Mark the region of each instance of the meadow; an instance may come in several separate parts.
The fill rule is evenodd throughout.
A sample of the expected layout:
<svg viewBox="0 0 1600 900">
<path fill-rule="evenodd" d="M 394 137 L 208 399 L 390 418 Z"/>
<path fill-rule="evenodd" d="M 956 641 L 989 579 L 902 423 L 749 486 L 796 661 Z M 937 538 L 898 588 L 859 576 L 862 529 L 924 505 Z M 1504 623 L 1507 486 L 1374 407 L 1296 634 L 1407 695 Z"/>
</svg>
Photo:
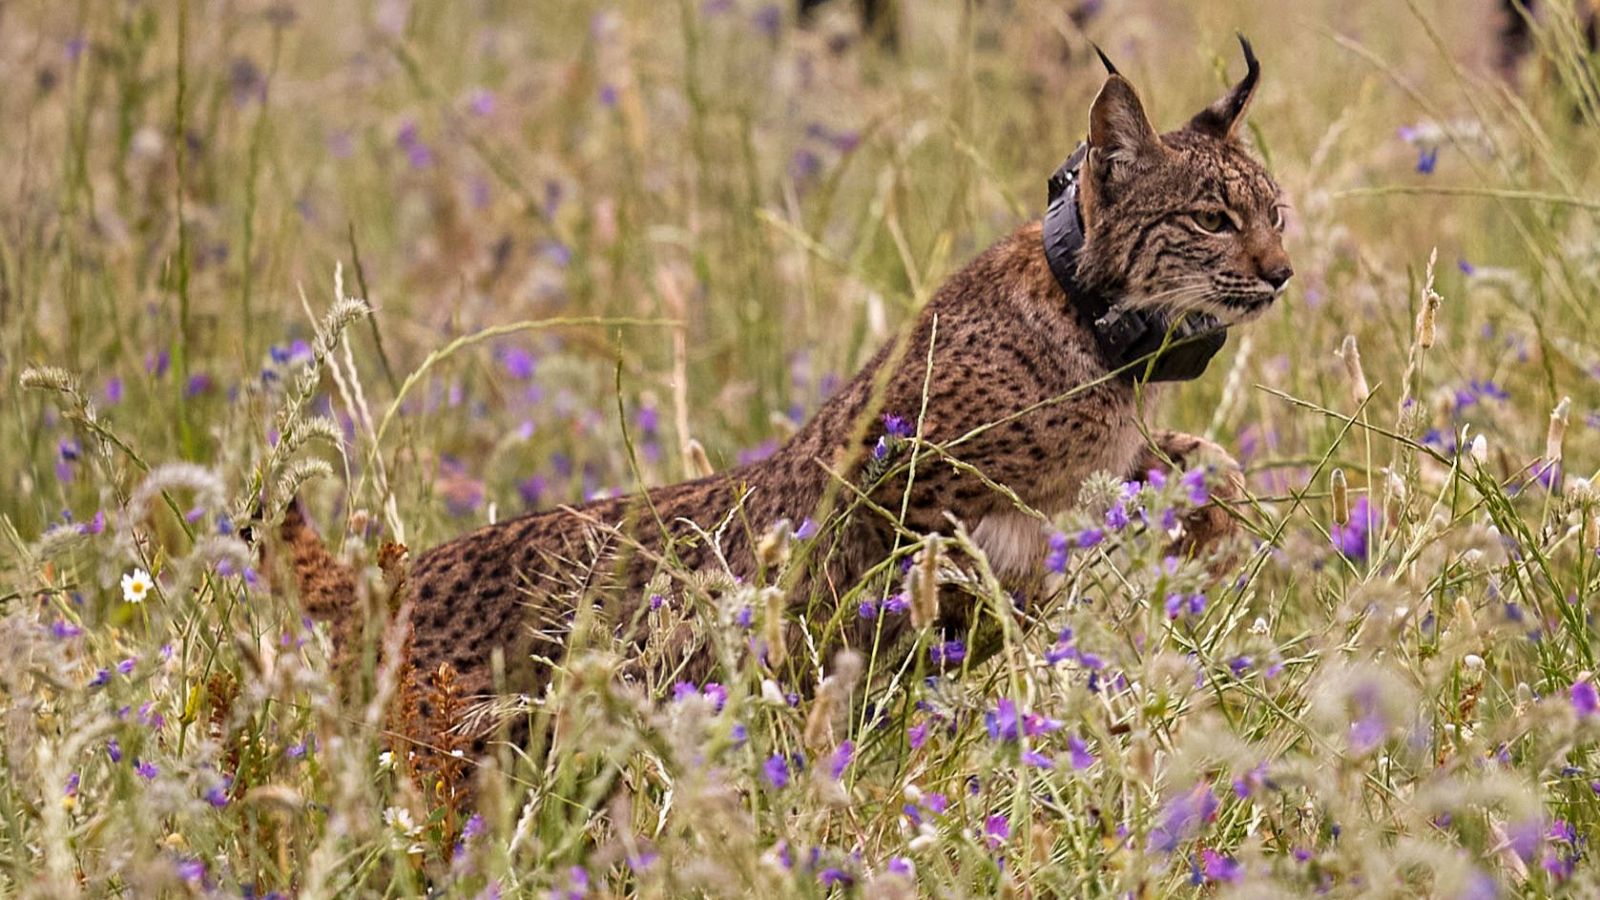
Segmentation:
<svg viewBox="0 0 1600 900">
<path fill-rule="evenodd" d="M 1594 601 L 1600 572 L 1600 164 L 1598 72 L 1569 8 L 1550 4 L 1512 81 L 1495 72 L 1496 4 L 1485 2 L 906 2 L 895 51 L 861 38 L 846 4 L 799 30 L 792 7 L 755 0 L 326 3 L 104 0 L 0 6 L 0 570 L 0 894 L 22 896 L 1192 896 L 1596 896 L 1591 846 L 1600 816 Z M 1240 74 L 1234 32 L 1250 36 L 1264 66 L 1248 137 L 1290 198 L 1287 246 L 1298 274 L 1275 309 L 1234 336 L 1203 379 L 1167 393 L 1156 419 L 1221 442 L 1246 466 L 1240 539 L 1217 557 L 1169 564 L 1161 531 L 1121 526 L 1118 511 L 1154 520 L 1194 499 L 1177 479 L 1116 502 L 1098 493 L 1059 521 L 1067 584 L 1032 628 L 958 674 L 870 678 L 804 698 L 747 663 L 657 697 L 620 689 L 604 654 L 583 654 L 536 704 L 534 742 L 473 759 L 445 734 L 419 745 L 398 736 L 420 690 L 450 709 L 464 701 L 371 653 L 347 685 L 330 670 L 327 630 L 304 619 L 257 517 L 298 494 L 335 550 L 360 569 L 374 643 L 396 642 L 378 548 L 392 540 L 418 551 L 491 520 L 692 476 L 691 438 L 719 471 L 769 452 L 969 258 L 1043 209 L 1045 179 L 1084 135 L 1101 45 L 1140 90 L 1158 127 L 1174 127 Z M 862 600 L 860 616 L 905 615 L 893 593 Z"/>
</svg>

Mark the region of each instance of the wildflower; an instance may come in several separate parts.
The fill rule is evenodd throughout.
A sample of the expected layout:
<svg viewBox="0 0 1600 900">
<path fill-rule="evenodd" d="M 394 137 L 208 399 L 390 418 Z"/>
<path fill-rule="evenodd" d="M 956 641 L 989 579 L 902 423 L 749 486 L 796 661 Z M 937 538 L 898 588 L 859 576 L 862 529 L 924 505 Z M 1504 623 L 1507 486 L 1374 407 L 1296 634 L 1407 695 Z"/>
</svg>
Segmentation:
<svg viewBox="0 0 1600 900">
<path fill-rule="evenodd" d="M 1189 790 L 1174 797 L 1162 808 L 1157 825 L 1150 833 L 1149 842 L 1150 849 L 1170 854 L 1176 850 L 1180 843 L 1197 835 L 1202 827 L 1214 817 L 1218 804 L 1209 783 L 1202 781 Z"/>
<path fill-rule="evenodd" d="M 211 807 L 220 809 L 228 805 L 229 801 L 228 793 L 232 783 L 232 777 L 224 776 L 221 782 L 208 789 L 203 796 L 205 800 Z"/>
<path fill-rule="evenodd" d="M 1208 881 L 1230 883 L 1237 881 L 1243 875 L 1243 868 L 1241 864 L 1208 848 L 1202 851 L 1201 856 L 1204 875 Z"/>
<path fill-rule="evenodd" d="M 888 872 L 895 875 L 906 878 L 915 878 L 915 872 L 914 866 L 911 860 L 901 856 L 891 857 L 886 866 Z"/>
<path fill-rule="evenodd" d="M 509 377 L 520 380 L 527 380 L 533 377 L 535 373 L 535 359 L 532 352 L 522 347 L 508 347 L 503 349 L 499 355 L 502 366 Z"/>
<path fill-rule="evenodd" d="M 159 771 L 155 765 L 146 760 L 135 760 L 135 772 L 141 777 L 147 780 L 153 780 L 157 775 Z"/>
<path fill-rule="evenodd" d="M 1209 494 L 1205 482 L 1205 469 L 1191 469 L 1183 474 L 1179 479 L 1179 483 L 1187 492 L 1187 499 L 1190 504 L 1196 506 L 1204 505 L 1209 500 Z"/>
<path fill-rule="evenodd" d="M 1055 761 L 1047 755 L 1041 752 L 1033 750 L 1025 750 L 1020 755 L 1020 760 L 1026 765 L 1042 769 L 1055 769 Z"/>
<path fill-rule="evenodd" d="M 790 780 L 790 775 L 788 763 L 784 756 L 780 754 L 775 754 L 766 760 L 763 766 L 763 774 L 768 783 L 775 789 L 781 789 L 787 786 Z"/>
<path fill-rule="evenodd" d="M 807 540 L 816 536 L 819 530 L 817 523 L 811 517 L 805 517 L 794 532 L 793 537 L 799 540 Z"/>
<path fill-rule="evenodd" d="M 82 634 L 82 628 L 65 619 L 58 619 L 52 624 L 51 629 L 52 636 L 58 640 L 64 640 L 76 637 Z"/>
<path fill-rule="evenodd" d="M 204 882 L 206 869 L 204 863 L 198 859 L 191 858 L 178 861 L 176 872 L 180 879 L 192 885 L 198 885 Z"/>
<path fill-rule="evenodd" d="M 931 662 L 936 666 L 942 667 L 959 665 L 966 657 L 966 648 L 963 642 L 959 640 L 952 640 L 943 643 L 930 646 L 929 650 Z"/>
<path fill-rule="evenodd" d="M 840 780 L 845 770 L 853 760 L 855 752 L 855 744 L 851 741 L 845 739 L 830 756 L 828 762 L 828 770 L 831 777 L 835 780 Z"/>
<path fill-rule="evenodd" d="M 1416 172 L 1423 174 L 1432 174 L 1435 170 L 1440 149 L 1438 146 L 1429 146 L 1420 148 L 1416 165 Z"/>
<path fill-rule="evenodd" d="M 487 117 L 493 115 L 496 107 L 496 98 L 493 92 L 484 88 L 480 88 L 473 91 L 468 97 L 468 108 L 473 115 L 480 117 Z"/>
<path fill-rule="evenodd" d="M 913 428 L 905 418 L 895 415 L 885 414 L 882 419 L 886 433 L 890 438 L 903 439 L 911 437 L 913 433 Z"/>
<path fill-rule="evenodd" d="M 1049 550 L 1045 562 L 1047 570 L 1061 574 L 1065 573 L 1069 555 L 1068 539 L 1064 533 L 1056 532 L 1051 535 L 1048 542 Z"/>
<path fill-rule="evenodd" d="M 124 575 L 121 580 L 121 586 L 125 602 L 134 603 L 143 603 L 152 587 L 152 580 L 149 574 L 143 569 L 137 568 L 130 573 Z"/>
<path fill-rule="evenodd" d="M 984 834 L 992 848 L 999 848 L 1011 835 L 1011 827 L 1006 816 L 997 814 L 987 818 L 985 823 Z"/>
<path fill-rule="evenodd" d="M 1600 698 L 1597 694 L 1595 686 L 1588 680 L 1580 680 L 1573 683 L 1569 691 L 1570 703 L 1573 709 L 1580 718 L 1586 718 L 1594 715 L 1600 711 Z"/>
<path fill-rule="evenodd" d="M 137 663 L 137 657 L 131 657 L 123 660 L 116 664 L 116 670 L 121 674 L 125 676 L 131 674 Z"/>
<path fill-rule="evenodd" d="M 912 749 L 920 749 L 926 741 L 929 731 L 930 726 L 928 721 L 924 720 L 923 722 L 909 728 L 907 732 L 909 743 Z"/>
<path fill-rule="evenodd" d="M 826 888 L 839 887 L 848 888 L 854 885 L 854 878 L 847 872 L 837 867 L 830 867 L 822 870 L 819 876 L 819 882 Z"/>
<path fill-rule="evenodd" d="M 1088 751 L 1086 742 L 1074 734 L 1068 737 L 1067 742 L 1072 768 L 1079 771 L 1085 770 L 1094 764 L 1096 758 Z"/>
<path fill-rule="evenodd" d="M 120 763 L 123 757 L 123 753 L 118 740 L 114 736 L 107 741 L 106 750 L 108 757 L 112 763 Z"/>
<path fill-rule="evenodd" d="M 1119 501 L 1108 510 L 1105 516 L 1105 522 L 1107 527 L 1114 531 L 1121 531 L 1131 523 L 1124 501 Z"/>
<path fill-rule="evenodd" d="M 95 675 L 88 684 L 89 687 L 99 687 L 108 683 L 110 679 L 110 669 L 101 668 L 97 670 Z"/>
<path fill-rule="evenodd" d="M 1099 545 L 1104 539 L 1105 535 L 1102 529 L 1095 527 L 1091 527 L 1080 532 L 1077 537 L 1077 546 L 1081 549 L 1088 549 Z"/>
</svg>

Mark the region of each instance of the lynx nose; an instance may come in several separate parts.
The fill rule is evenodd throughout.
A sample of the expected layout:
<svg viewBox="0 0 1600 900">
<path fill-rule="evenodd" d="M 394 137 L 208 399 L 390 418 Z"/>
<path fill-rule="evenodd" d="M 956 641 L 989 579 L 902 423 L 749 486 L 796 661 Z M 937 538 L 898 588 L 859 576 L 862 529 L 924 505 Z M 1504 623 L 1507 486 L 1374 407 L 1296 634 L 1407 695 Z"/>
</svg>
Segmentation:
<svg viewBox="0 0 1600 900">
<path fill-rule="evenodd" d="M 1276 290 L 1280 290 L 1287 283 L 1294 273 L 1293 269 L 1287 265 L 1282 265 L 1263 273 L 1259 276 Z"/>
</svg>

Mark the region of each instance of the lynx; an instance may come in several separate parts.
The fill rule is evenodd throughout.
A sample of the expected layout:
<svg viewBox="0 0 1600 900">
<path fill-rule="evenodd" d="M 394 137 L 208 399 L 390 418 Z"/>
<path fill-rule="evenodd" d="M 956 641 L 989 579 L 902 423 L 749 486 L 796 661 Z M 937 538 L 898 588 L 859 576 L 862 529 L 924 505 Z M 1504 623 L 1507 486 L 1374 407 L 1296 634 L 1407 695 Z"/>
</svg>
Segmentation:
<svg viewBox="0 0 1600 900">
<path fill-rule="evenodd" d="M 1112 67 L 1089 112 L 1087 141 L 1051 181 L 1051 212 L 1002 239 L 949 278 L 896 342 L 883 348 L 780 449 L 760 462 L 632 496 L 549 510 L 483 527 L 418 555 L 400 588 L 413 605 L 411 664 L 424 673 L 449 663 L 463 692 L 485 698 L 497 688 L 493 659 L 500 653 L 506 689 L 537 694 L 547 686 L 575 640 L 607 643 L 627 661 L 651 655 L 655 669 L 631 662 L 620 675 L 662 685 L 708 678 L 718 657 L 706 635 L 720 595 L 775 581 L 758 615 L 782 617 L 752 630 L 786 644 L 755 650 L 799 687 L 810 660 L 826 659 L 828 648 L 882 646 L 911 639 L 907 615 L 870 621 L 837 613 L 845 594 L 918 536 L 964 528 L 999 578 L 1022 585 L 1037 577 L 1047 552 L 1048 517 L 1068 509 L 1091 473 L 1136 477 L 1152 469 L 1189 466 L 1203 455 L 1236 469 L 1227 453 L 1195 436 L 1145 428 L 1139 411 L 1164 382 L 1197 376 L 1229 328 L 1261 315 L 1283 291 L 1293 271 L 1282 245 L 1282 205 L 1277 185 L 1239 140 L 1241 122 L 1256 89 L 1260 65 L 1241 37 L 1248 70 L 1241 82 L 1179 129 L 1158 135 L 1132 85 Z M 351 576 L 336 565 L 295 506 L 281 526 L 310 613 L 333 621 L 336 645 L 352 639 Z M 1191 514 L 1187 543 L 1193 548 L 1226 533 L 1233 519 L 1215 503 Z M 979 611 L 976 604 L 942 601 L 929 627 L 964 634 Z M 787 551 L 795 555 L 781 579 L 775 573 Z"/>
</svg>

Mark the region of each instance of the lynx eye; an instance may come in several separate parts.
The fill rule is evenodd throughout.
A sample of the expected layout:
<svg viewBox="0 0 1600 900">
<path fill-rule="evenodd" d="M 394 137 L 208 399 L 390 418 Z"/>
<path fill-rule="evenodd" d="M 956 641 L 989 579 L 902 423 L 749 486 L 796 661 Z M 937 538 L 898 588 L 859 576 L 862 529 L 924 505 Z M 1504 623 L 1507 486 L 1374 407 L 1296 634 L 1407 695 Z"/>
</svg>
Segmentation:
<svg viewBox="0 0 1600 900">
<path fill-rule="evenodd" d="M 1203 231 L 1214 234 L 1220 234 L 1232 230 L 1232 222 L 1230 218 L 1220 211 L 1212 210 L 1206 210 L 1193 213 L 1192 218 L 1196 225 Z"/>
</svg>

